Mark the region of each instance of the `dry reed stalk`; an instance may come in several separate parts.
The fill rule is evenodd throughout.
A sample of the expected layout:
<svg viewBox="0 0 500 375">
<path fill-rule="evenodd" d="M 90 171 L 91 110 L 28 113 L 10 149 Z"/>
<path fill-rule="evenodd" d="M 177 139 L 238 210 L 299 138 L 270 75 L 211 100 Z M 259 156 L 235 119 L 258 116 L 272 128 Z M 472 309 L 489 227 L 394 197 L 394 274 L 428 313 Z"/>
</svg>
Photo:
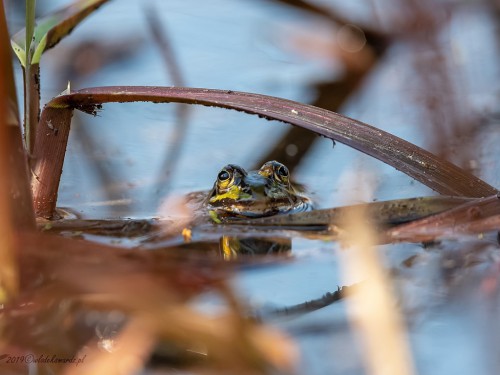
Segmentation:
<svg viewBox="0 0 500 375">
<path fill-rule="evenodd" d="M 390 281 L 387 274 L 384 270 L 374 244 L 378 243 L 377 235 L 373 227 L 367 223 L 368 214 L 361 205 L 358 210 L 352 210 L 347 213 L 345 219 L 346 232 L 342 236 L 341 242 L 346 248 L 347 254 L 341 258 L 342 271 L 345 284 L 351 281 L 353 275 L 363 275 L 365 282 L 359 283 L 354 294 L 346 300 L 348 310 L 351 323 L 361 337 L 367 372 L 374 375 L 410 375 L 415 374 L 403 320 L 397 308 Z M 358 182 L 364 181 L 360 176 Z"/>
<path fill-rule="evenodd" d="M 482 197 L 498 193 L 497 189 L 460 168 L 402 139 L 359 121 L 316 107 L 284 99 L 257 94 L 224 90 L 177 87 L 115 86 L 90 88 L 60 95 L 48 102 L 42 113 L 35 146 L 35 155 L 37 159 L 34 167 L 37 180 L 33 187 L 37 216 L 51 217 L 54 213 L 60 176 L 62 172 L 62 161 L 64 157 L 73 109 L 77 109 L 95 115 L 104 103 L 147 101 L 157 103 L 188 103 L 232 109 L 258 115 L 267 119 L 287 122 L 348 145 L 384 162 L 414 178 L 441 194 L 472 197 Z M 48 161 L 53 159 L 54 163 Z"/>
<path fill-rule="evenodd" d="M 154 347 L 155 342 L 153 334 L 146 323 L 139 318 L 133 318 L 119 334 L 115 341 L 114 350 L 108 351 L 100 349 L 97 345 L 85 348 L 75 357 L 82 362 L 72 366 L 66 367 L 62 375 L 73 375 L 102 374 L 115 375 L 134 374 L 141 370 L 149 358 Z"/>
</svg>

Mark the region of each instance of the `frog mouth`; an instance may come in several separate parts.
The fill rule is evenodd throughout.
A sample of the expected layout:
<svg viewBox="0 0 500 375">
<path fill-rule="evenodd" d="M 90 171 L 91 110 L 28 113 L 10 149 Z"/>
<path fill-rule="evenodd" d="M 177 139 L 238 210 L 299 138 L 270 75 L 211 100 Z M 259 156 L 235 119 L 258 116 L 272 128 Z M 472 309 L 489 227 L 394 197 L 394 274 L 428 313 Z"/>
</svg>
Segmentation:
<svg viewBox="0 0 500 375">
<path fill-rule="evenodd" d="M 224 199 L 220 200 L 218 205 L 211 204 L 213 210 L 217 212 L 220 215 L 227 217 L 237 217 L 254 218 L 270 216 L 280 214 L 299 212 L 310 210 L 312 206 L 311 202 L 307 199 L 303 198 L 299 199 L 296 197 L 281 197 L 277 198 L 267 198 L 264 202 L 256 200 L 248 199 L 235 200 L 227 199 L 225 202 Z"/>
</svg>

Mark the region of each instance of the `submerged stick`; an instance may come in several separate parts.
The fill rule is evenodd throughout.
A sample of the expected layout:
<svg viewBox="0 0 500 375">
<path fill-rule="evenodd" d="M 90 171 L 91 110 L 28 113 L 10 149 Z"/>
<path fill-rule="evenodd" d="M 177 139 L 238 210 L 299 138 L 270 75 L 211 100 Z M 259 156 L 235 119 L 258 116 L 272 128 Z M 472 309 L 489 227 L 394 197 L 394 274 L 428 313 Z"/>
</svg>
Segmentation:
<svg viewBox="0 0 500 375">
<path fill-rule="evenodd" d="M 426 242 L 435 240 L 439 238 L 451 238 L 468 234 L 477 234 L 500 229 L 500 196 L 494 195 L 486 198 L 475 199 L 439 214 L 395 227 L 388 230 L 385 234 L 386 238 L 390 241 L 397 241 Z"/>
<path fill-rule="evenodd" d="M 353 285 L 340 287 L 334 292 L 329 292 L 318 298 L 294 305 L 286 307 L 264 309 L 263 311 L 259 311 L 255 313 L 253 318 L 259 320 L 266 320 L 276 318 L 288 318 L 296 316 L 301 316 L 328 306 L 345 298 L 356 289 L 356 285 Z"/>
</svg>

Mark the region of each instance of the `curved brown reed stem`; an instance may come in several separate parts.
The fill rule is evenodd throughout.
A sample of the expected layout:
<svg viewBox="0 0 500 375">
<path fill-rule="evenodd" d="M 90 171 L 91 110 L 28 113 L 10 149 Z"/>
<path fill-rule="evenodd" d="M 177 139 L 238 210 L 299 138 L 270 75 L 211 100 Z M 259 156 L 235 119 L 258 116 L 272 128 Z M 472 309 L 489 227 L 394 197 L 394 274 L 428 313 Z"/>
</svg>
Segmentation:
<svg viewBox="0 0 500 375">
<path fill-rule="evenodd" d="M 103 103 L 147 101 L 155 103 L 165 103 L 172 102 L 204 105 L 232 109 L 258 115 L 266 119 L 283 121 L 309 130 L 352 147 L 386 163 L 442 194 L 456 196 L 480 197 L 496 194 L 497 190 L 485 182 L 451 163 L 400 138 L 364 123 L 333 112 L 309 105 L 274 97 L 250 93 L 196 88 L 174 87 L 115 86 L 84 89 L 73 93 L 61 95 L 50 101 L 45 107 L 39 128 L 42 134 L 37 134 L 35 172 L 37 179 L 33 187 L 37 215 L 51 216 L 55 206 L 59 181 L 62 168 L 62 160 L 55 160 L 64 157 L 72 109 L 95 114 L 101 107 Z M 57 124 L 58 132 L 47 131 Z"/>
</svg>

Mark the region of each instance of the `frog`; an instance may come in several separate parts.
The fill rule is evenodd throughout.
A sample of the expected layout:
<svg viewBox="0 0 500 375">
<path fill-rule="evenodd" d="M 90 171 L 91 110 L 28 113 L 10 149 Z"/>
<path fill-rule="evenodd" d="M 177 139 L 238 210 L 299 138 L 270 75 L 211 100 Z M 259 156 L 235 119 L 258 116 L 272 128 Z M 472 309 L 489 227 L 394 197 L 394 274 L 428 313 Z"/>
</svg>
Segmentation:
<svg viewBox="0 0 500 375">
<path fill-rule="evenodd" d="M 218 172 L 216 180 L 205 201 L 205 205 L 213 221 L 217 223 L 240 219 L 260 218 L 275 215 L 309 211 L 313 209 L 312 201 L 303 191 L 292 184 L 288 167 L 277 161 L 273 160 L 265 163 L 257 170 L 247 171 L 243 168 L 234 164 L 229 164 L 225 166 Z"/>
<path fill-rule="evenodd" d="M 218 173 L 212 189 L 208 193 L 205 202 L 205 206 L 212 221 L 218 224 L 242 219 L 246 220 L 284 214 L 309 211 L 313 209 L 312 201 L 303 191 L 292 184 L 289 170 L 283 163 L 273 160 L 265 163 L 257 170 L 247 171 L 243 168 L 234 164 L 229 164 L 223 167 Z M 224 259 L 229 260 L 237 258 L 239 254 L 265 254 L 288 253 L 291 248 L 291 241 L 286 238 L 260 238 L 256 237 L 242 238 L 224 235 L 220 239 L 219 247 Z"/>
</svg>

